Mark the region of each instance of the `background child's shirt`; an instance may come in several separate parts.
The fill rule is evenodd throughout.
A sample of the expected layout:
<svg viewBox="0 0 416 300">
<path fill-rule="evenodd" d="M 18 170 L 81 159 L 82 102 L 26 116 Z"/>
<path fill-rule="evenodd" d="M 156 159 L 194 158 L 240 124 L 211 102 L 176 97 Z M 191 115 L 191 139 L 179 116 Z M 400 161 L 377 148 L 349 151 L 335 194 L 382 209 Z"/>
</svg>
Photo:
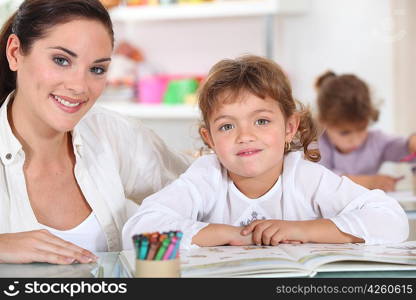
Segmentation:
<svg viewBox="0 0 416 300">
<path fill-rule="evenodd" d="M 408 145 L 408 139 L 402 137 L 390 136 L 378 130 L 369 130 L 367 139 L 358 149 L 347 154 L 340 153 L 331 142 L 325 131 L 318 140 L 319 149 L 321 154 L 321 160 L 318 162 L 339 175 L 372 175 L 377 174 L 383 162 L 388 161 L 398 162 L 400 159 L 409 154 Z"/>
<path fill-rule="evenodd" d="M 340 177 L 321 165 L 304 160 L 300 152 L 286 154 L 284 160 L 283 173 L 272 189 L 258 199 L 249 199 L 230 182 L 227 171 L 220 163 L 216 155 L 208 155 L 198 158 L 181 177 L 157 193 L 146 198 L 134 216 L 130 218 L 123 228 L 123 248 L 128 249 L 133 247 L 132 236 L 144 232 L 180 230 L 184 233 L 181 243 L 182 248 L 190 248 L 193 236 L 210 223 L 225 224 L 243 226 L 254 219 L 311 220 L 322 218 L 330 219 L 342 231 L 364 239 L 367 244 L 401 242 L 408 237 L 408 221 L 405 213 L 398 203 L 380 190 L 371 191 L 353 182 L 346 177 Z"/>
</svg>

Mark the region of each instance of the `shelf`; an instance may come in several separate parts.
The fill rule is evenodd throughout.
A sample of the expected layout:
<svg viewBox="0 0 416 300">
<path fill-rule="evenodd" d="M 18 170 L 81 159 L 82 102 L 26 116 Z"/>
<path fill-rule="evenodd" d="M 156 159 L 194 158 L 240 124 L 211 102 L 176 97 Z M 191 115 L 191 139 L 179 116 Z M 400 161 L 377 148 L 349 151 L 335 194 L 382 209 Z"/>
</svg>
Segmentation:
<svg viewBox="0 0 416 300">
<path fill-rule="evenodd" d="M 199 111 L 197 106 L 185 105 L 165 105 L 161 104 L 151 105 L 147 105 L 131 102 L 122 101 L 118 102 L 112 101 L 98 101 L 96 104 L 107 109 L 115 111 L 119 113 L 127 116 L 136 117 L 140 119 L 182 119 L 197 120 L 200 116 Z"/>
<path fill-rule="evenodd" d="M 228 17 L 261 16 L 279 14 L 294 14 L 306 12 L 306 0 L 231 0 L 223 0 L 200 4 L 176 4 L 152 6 L 122 6 L 116 7 L 110 10 L 110 14 L 113 21 L 130 22 L 138 21 L 167 20 L 192 19 Z"/>
</svg>

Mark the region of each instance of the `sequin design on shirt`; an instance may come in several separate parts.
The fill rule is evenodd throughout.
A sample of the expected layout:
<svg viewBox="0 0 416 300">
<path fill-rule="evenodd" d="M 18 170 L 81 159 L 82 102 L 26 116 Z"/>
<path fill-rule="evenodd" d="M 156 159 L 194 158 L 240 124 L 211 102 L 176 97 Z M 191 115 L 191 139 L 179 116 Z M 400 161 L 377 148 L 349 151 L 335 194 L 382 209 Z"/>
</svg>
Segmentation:
<svg viewBox="0 0 416 300">
<path fill-rule="evenodd" d="M 253 221 L 258 220 L 264 220 L 267 218 L 263 216 L 261 217 L 259 217 L 259 214 L 255 211 L 254 210 L 251 214 L 251 218 L 248 218 L 246 222 L 242 221 L 240 222 L 240 226 L 246 226 L 253 222 Z"/>
</svg>

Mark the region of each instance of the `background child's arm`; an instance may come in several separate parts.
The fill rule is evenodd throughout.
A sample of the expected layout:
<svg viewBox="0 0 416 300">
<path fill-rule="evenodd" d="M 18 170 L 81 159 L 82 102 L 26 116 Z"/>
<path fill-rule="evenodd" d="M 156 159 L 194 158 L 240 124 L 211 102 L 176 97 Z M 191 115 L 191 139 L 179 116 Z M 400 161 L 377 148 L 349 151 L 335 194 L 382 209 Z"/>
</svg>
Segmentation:
<svg viewBox="0 0 416 300">
<path fill-rule="evenodd" d="M 365 240 L 340 231 L 336 225 L 331 221 L 327 219 L 316 219 L 318 220 L 298 221 L 272 220 L 257 220 L 246 226 L 242 232 L 243 235 L 252 234 L 252 239 L 255 244 L 260 245 L 275 245 L 287 241 L 298 241 L 304 243 L 340 243 L 363 242 Z"/>
<path fill-rule="evenodd" d="M 361 185 L 369 189 L 379 189 L 383 190 L 387 192 L 394 191 L 396 187 L 397 182 L 402 179 L 404 178 L 402 177 L 394 177 L 386 175 L 378 174 L 376 175 L 345 175 L 348 177 L 353 181 L 356 183 Z"/>
<path fill-rule="evenodd" d="M 192 240 L 192 244 L 195 244 L 199 246 L 208 246 L 231 245 L 240 246 L 245 245 L 249 245 L 253 244 L 251 234 L 243 235 L 241 233 L 242 228 L 235 226 L 223 224 L 209 224 L 209 225 L 200 230 L 197 234 L 193 236 Z"/>
<path fill-rule="evenodd" d="M 414 135 L 410 136 L 408 141 L 409 153 L 415 153 L 416 151 L 416 134 L 412 134 Z"/>
</svg>

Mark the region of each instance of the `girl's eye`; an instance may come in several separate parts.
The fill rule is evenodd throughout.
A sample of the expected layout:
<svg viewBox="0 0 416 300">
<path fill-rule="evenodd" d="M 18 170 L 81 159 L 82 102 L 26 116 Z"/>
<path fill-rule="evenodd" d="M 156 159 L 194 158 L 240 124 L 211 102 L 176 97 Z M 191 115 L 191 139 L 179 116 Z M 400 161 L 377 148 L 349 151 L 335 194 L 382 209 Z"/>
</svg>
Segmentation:
<svg viewBox="0 0 416 300">
<path fill-rule="evenodd" d="M 256 121 L 255 124 L 258 125 L 265 125 L 269 123 L 270 123 L 270 121 L 265 119 L 260 119 Z"/>
<path fill-rule="evenodd" d="M 67 66 L 69 65 L 69 61 L 65 58 L 61 57 L 54 57 L 53 60 L 57 65 L 63 66 Z"/>
<path fill-rule="evenodd" d="M 227 131 L 232 129 L 235 127 L 231 124 L 224 124 L 226 125 L 223 125 L 218 129 L 222 131 Z"/>
<path fill-rule="evenodd" d="M 98 75 L 101 75 L 105 73 L 106 71 L 106 69 L 102 67 L 93 67 L 90 69 L 92 73 L 94 73 Z"/>
</svg>

